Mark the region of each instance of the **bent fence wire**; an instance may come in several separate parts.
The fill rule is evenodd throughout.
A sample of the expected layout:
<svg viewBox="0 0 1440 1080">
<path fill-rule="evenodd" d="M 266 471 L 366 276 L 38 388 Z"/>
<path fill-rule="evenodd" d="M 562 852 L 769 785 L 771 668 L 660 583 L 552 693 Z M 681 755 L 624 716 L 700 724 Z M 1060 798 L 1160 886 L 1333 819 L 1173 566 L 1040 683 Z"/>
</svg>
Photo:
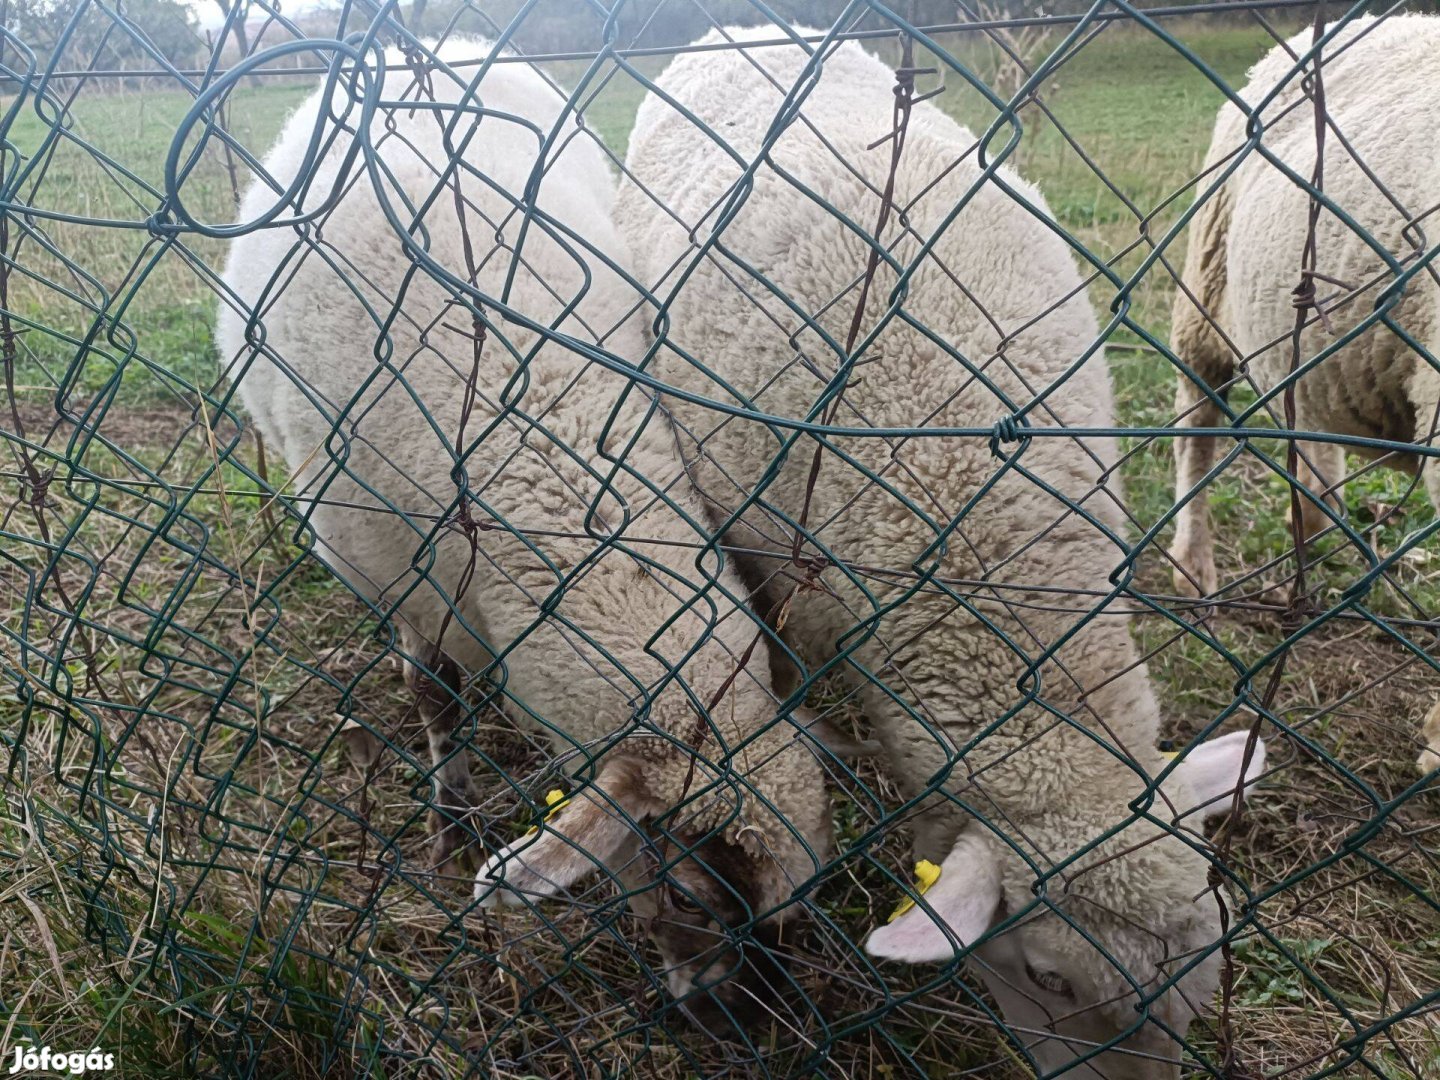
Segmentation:
<svg viewBox="0 0 1440 1080">
<path fill-rule="evenodd" d="M 1000 1010 L 963 958 L 906 967 L 867 956 L 861 943 L 907 894 L 919 797 L 944 793 L 1003 837 L 1016 830 L 975 764 L 1021 708 L 1049 694 L 1036 675 L 1067 628 L 1122 616 L 1161 702 L 1163 745 L 1188 756 L 1205 736 L 1250 730 L 1270 746 L 1263 777 L 1243 808 L 1188 837 L 1209 862 L 1216 932 L 1179 962 L 1219 962 L 1219 992 L 1161 1042 L 1199 1076 L 1440 1075 L 1439 792 L 1422 725 L 1437 690 L 1435 519 L 1420 480 L 1433 451 L 1424 430 L 1304 432 L 1295 405 L 1297 379 L 1362 334 L 1401 333 L 1423 366 L 1437 362 L 1394 311 L 1404 296 L 1430 288 L 1429 204 L 1398 210 L 1405 226 L 1372 291 L 1329 270 L 1320 219 L 1362 230 L 1353 207 L 1326 204 L 1324 171 L 1289 170 L 1313 197 L 1283 309 L 1296 328 L 1279 384 L 1256 378 L 1238 346 L 1216 394 L 1192 396 L 1200 421 L 1176 415 L 1175 388 L 1204 374 L 1170 348 L 1169 318 L 1195 216 L 1239 160 L 1278 157 L 1255 122 L 1233 158 L 1203 163 L 1215 116 L 1263 53 L 1315 22 L 1290 66 L 1313 137 L 1349 146 L 1357 133 L 1326 122 L 1326 48 L 1366 7 L 1321 11 L 1290 1 L 1144 9 L 1105 0 L 1073 13 L 881 3 L 460 3 L 417 10 L 347 2 L 333 12 L 220 2 L 225 21 L 202 33 L 186 8 L 97 3 L 8 5 L 0 38 L 0 348 L 4 361 L 0 733 L 5 743 L 0 983 L 5 1047 L 103 1048 L 136 1075 L 1031 1075 L 1035 1032 Z M 699 231 L 685 265 L 708 263 L 791 342 L 790 366 L 814 374 L 814 411 L 796 415 L 692 393 L 718 419 L 752 417 L 815 491 L 851 482 L 866 453 L 838 448 L 886 440 L 897 468 L 867 476 L 926 522 L 932 544 L 849 560 L 821 517 L 780 517 L 782 540 L 768 548 L 692 519 L 692 576 L 671 586 L 750 628 L 726 636 L 737 671 L 764 653 L 797 676 L 770 704 L 776 726 L 803 700 L 845 733 L 868 738 L 876 685 L 932 733 L 935 705 L 904 668 L 938 630 L 883 646 L 905 663 L 870 663 L 892 604 L 998 636 L 1020 661 L 969 692 L 986 701 L 973 746 L 952 741 L 934 775 L 899 778 L 885 757 L 844 758 L 817 749 L 827 787 L 799 794 L 834 819 L 835 847 L 788 902 L 789 975 L 728 1038 L 703 1032 L 645 932 L 656 916 L 628 875 L 599 874 L 560 897 L 500 910 L 472 899 L 472 870 L 547 814 L 547 791 L 583 789 L 611 744 L 582 738 L 564 755 L 504 663 L 520 640 L 484 640 L 496 662 L 451 678 L 439 758 L 425 747 L 443 661 L 411 651 L 394 591 L 318 559 L 312 518 L 350 454 L 377 434 L 341 405 L 331 442 L 294 455 L 257 437 L 213 342 L 217 309 L 242 303 L 220 279 L 226 238 L 265 227 L 322 251 L 331 207 L 286 208 L 291 177 L 274 178 L 276 221 L 237 219 L 237 206 L 287 115 L 323 77 L 335 82 L 331 130 L 357 184 L 379 183 L 375 143 L 438 77 L 484 81 L 520 62 L 562 93 L 579 129 L 622 175 L 635 111 L 674 57 L 733 54 L 733 43 L 685 44 L 737 22 L 820 59 L 854 39 L 895 69 L 895 112 L 865 138 L 906 169 L 906 126 L 923 100 L 969 125 L 985 166 L 1009 166 L 1044 190 L 1102 329 L 1056 362 L 1067 373 L 1109 358 L 1118 419 L 1075 433 L 1044 403 L 1085 389 L 1042 387 L 973 423 L 940 427 L 930 387 L 900 387 L 914 414 L 869 418 L 842 404 L 908 311 L 902 271 L 925 257 L 906 203 L 885 183 L 858 221 L 831 210 L 847 288 L 827 299 L 793 295 Z M 1051 492 L 1049 518 L 1023 521 L 1023 543 L 1080 518 L 1114 539 L 1107 575 L 1082 588 L 932 555 L 975 542 L 1008 513 L 982 493 L 1003 477 L 1009 493 L 1045 441 L 1115 437 L 1119 452 L 1103 474 L 1125 511 L 1102 522 L 1091 498 Z M 493 419 L 540 427 L 516 322 L 645 389 L 668 388 L 649 361 L 685 340 L 675 321 L 687 283 L 631 278 L 632 310 L 655 343 L 646 360 L 608 353 L 604 327 L 587 341 L 429 264 L 413 243 L 410 273 L 439 281 L 465 330 L 433 339 L 477 351 L 441 359 L 470 371 L 509 356 Z M 497 519 L 474 422 L 447 433 L 454 469 L 412 480 L 429 505 L 385 503 L 413 527 L 415 567 L 459 534 L 476 560 L 499 531 L 534 552 L 577 542 L 592 563 L 614 550 L 647 573 L 646 524 L 674 507 L 662 497 L 638 511 L 628 535 Z M 1065 868 L 1102 847 L 1108 860 L 1137 838 L 1157 784 L 1134 772 L 1133 815 L 1031 863 L 1019 919 L 1044 909 L 1075 920 Z M 819 660 L 789 654 L 791 604 L 827 590 L 867 602 Z M 1165 553 L 1176 517 L 1203 491 L 1212 503 L 1218 579 L 1184 581 Z M 930 448 L 993 470 L 923 507 L 898 473 Z M 994 356 L 928 328 L 955 363 L 983 381 L 1046 310 L 997 310 Z M 471 229 L 466 260 L 521 262 L 514 231 L 540 218 L 520 195 L 512 219 Z M 1175 501 L 1176 437 L 1186 423 L 1216 438 Z M 752 566 L 753 610 L 716 597 L 717 559 Z M 370 289 L 369 350 L 403 321 L 405 300 Z M 534 634 L 583 576 L 559 572 L 518 637 Z M 823 61 L 792 87 L 774 130 L 802 122 Z M 1140 1051 L 1094 1059 L 1101 1076 L 1165 1074 Z M 380 95 L 376 66 L 397 45 L 414 92 Z M 749 786 L 743 755 L 705 757 L 714 785 Z M 1350 448 L 1343 485 L 1304 458 L 1337 443 Z M 433 64 L 437 43 L 487 38 L 446 75 Z M 635 672 L 630 717 L 643 730 L 655 673 Z M 1128 675 L 1119 665 L 1064 699 L 1076 707 Z M 470 773 L 468 807 L 438 777 L 456 759 Z M 436 864 L 435 823 L 470 849 Z M 576 626 L 543 641 L 597 659 Z M 1317 535 L 1304 530 L 1326 488 L 1339 494 Z M 1136 1023 L 1164 1016 L 1150 992 L 1128 1002 Z M 1197 293 L 1193 307 L 1228 340 L 1235 329 Z M 767 912 L 748 912 L 731 933 L 760 940 Z M 1368 314 L 1330 322 L 1352 289 Z M 642 644 L 660 640 L 659 623 L 621 628 Z M 723 191 L 732 209 L 753 195 L 743 178 Z M 331 260 L 337 305 L 353 267 Z M 252 346 L 263 338 L 264 312 L 245 311 Z M 1056 707 L 1050 723 L 1099 734 Z M 1003 172 L 974 183 L 1015 196 Z M 1015 496 L 1011 517 L 1047 502 Z M 723 122 L 705 133 L 731 155 Z M 1373 464 L 1389 454 L 1413 475 Z"/>
</svg>

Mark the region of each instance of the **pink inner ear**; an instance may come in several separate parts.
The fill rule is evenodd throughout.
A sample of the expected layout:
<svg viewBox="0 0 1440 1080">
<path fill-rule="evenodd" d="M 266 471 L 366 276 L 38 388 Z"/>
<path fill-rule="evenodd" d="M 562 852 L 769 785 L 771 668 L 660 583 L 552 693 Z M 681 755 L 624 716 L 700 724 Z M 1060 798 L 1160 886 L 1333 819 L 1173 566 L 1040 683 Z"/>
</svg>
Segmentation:
<svg viewBox="0 0 1440 1080">
<path fill-rule="evenodd" d="M 999 904 L 1001 892 L 998 864 L 987 840 L 967 830 L 941 865 L 941 879 L 924 895 L 923 900 L 945 923 L 944 929 L 918 904 L 893 922 L 876 929 L 865 942 L 865 949 L 871 956 L 913 963 L 947 960 L 954 956 L 958 947 L 973 943 L 989 929 Z"/>
<path fill-rule="evenodd" d="M 1188 805 L 1176 802 L 1177 808 L 1186 813 L 1199 807 L 1202 821 L 1227 813 L 1231 806 L 1231 799 L 1223 797 L 1233 792 L 1239 781 L 1249 736 L 1249 732 L 1235 732 L 1203 743 L 1187 753 L 1176 768 L 1176 775 L 1183 778 L 1193 800 Z M 1266 747 L 1263 739 L 1257 741 L 1245 770 L 1244 783 L 1251 784 L 1263 773 L 1266 757 Z"/>
<path fill-rule="evenodd" d="M 609 762 L 593 786 L 582 789 L 543 823 L 539 835 L 524 836 L 490 858 L 476 876 L 476 898 L 489 896 L 496 881 L 503 879 L 512 891 L 509 899 L 497 895 L 492 902 L 511 902 L 516 893 L 551 897 L 592 874 L 622 866 L 639 846 L 640 838 L 633 825 L 654 813 L 654 804 L 638 781 L 639 771 L 627 758 Z"/>
</svg>

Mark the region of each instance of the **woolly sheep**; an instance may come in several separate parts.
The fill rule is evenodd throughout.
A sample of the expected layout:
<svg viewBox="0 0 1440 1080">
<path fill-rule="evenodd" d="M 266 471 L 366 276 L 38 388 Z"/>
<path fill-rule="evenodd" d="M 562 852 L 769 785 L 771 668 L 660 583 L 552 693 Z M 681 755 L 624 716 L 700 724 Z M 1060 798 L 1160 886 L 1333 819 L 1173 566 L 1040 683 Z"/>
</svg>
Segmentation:
<svg viewBox="0 0 1440 1080">
<path fill-rule="evenodd" d="M 563 98 L 526 65 L 493 67 L 460 113 L 466 83 L 442 69 L 432 73 L 437 108 L 381 107 L 371 123 L 377 165 L 339 183 L 344 142 L 316 161 L 301 207 L 312 224 L 256 229 L 234 241 L 223 278 L 234 299 L 222 312 L 217 337 L 239 397 L 265 439 L 284 454 L 321 556 L 346 582 L 393 613 L 404 652 L 428 666 L 445 686 L 422 688 L 440 803 L 451 819 L 474 805 L 468 766 L 452 740 L 462 671 L 504 685 L 510 714 L 544 726 L 572 771 L 602 753 L 593 778 L 539 830 L 494 854 L 476 876 L 476 896 L 486 905 L 557 893 L 603 866 L 621 877 L 662 952 L 671 988 L 703 1023 L 719 1025 L 763 997 L 769 954 L 750 946 L 741 977 L 723 981 L 740 958 L 733 928 L 763 918 L 754 940 L 774 942 L 793 905 L 773 912 L 813 875 L 831 847 L 829 810 L 815 753 L 772 697 L 768 653 L 734 603 L 742 584 L 710 551 L 697 557 L 703 512 L 682 470 L 670 425 L 632 380 L 536 333 L 537 323 L 631 361 L 644 351 L 628 288 L 605 263 L 627 260 L 610 217 L 615 184 L 599 148 L 561 113 Z M 324 90 L 318 91 L 291 117 L 263 167 L 284 186 L 302 169 Z M 423 99 L 400 55 L 391 50 L 378 94 L 389 102 Z M 259 182 L 245 195 L 240 219 L 257 220 L 279 197 Z M 442 50 L 443 62 L 487 56 L 492 45 L 471 41 Z M 440 830 L 439 855 L 455 850 L 459 829 Z M 542 169 L 537 148 L 550 133 L 559 135 Z M 330 108 L 339 117 L 348 109 L 342 88 Z M 403 244 L 386 209 L 410 231 Z M 441 269 L 416 271 L 422 252 Z M 343 120 L 358 125 L 358 105 Z"/>
<path fill-rule="evenodd" d="M 900 786 L 925 809 L 912 820 L 915 856 L 941 864 L 942 876 L 917 907 L 869 935 L 870 954 L 913 962 L 943 960 L 1033 903 L 1038 880 L 1027 859 L 1047 870 L 1121 826 L 1126 828 L 1050 876 L 1035 916 L 980 945 L 971 955 L 1014 1029 L 1037 1033 L 1029 1051 L 1047 1071 L 1114 1039 L 1124 1044 L 1066 1075 L 1178 1076 L 1176 1043 L 1159 1025 L 1183 1035 L 1191 1009 L 1217 987 L 1217 957 L 1178 971 L 1221 935 L 1201 837 L 1173 835 L 1174 807 L 1225 810 L 1247 755 L 1258 772 L 1264 744 L 1245 750 L 1245 732 L 1188 749 L 1146 817 L 1140 796 L 1168 763 L 1157 748 L 1159 709 L 1121 614 L 1082 619 L 1062 599 L 1066 589 L 1105 596 L 1123 551 L 1124 516 L 1113 496 L 1114 441 L 1046 438 L 1006 445 L 1007 469 L 982 437 L 827 437 L 811 500 L 806 500 L 816 443 L 805 437 L 785 451 L 786 430 L 668 397 L 696 483 L 720 523 L 744 506 L 725 539 L 739 550 L 761 552 L 745 569 L 762 611 L 782 613 L 786 639 L 817 665 L 842 653 Z M 1111 390 L 1102 354 L 1086 355 L 1098 332 L 1066 243 L 1004 188 L 1046 214 L 1039 192 L 1006 169 L 983 184 L 971 134 L 926 103 L 911 112 L 894 197 L 912 233 L 889 226 L 885 246 L 903 266 L 916 258 L 922 238 L 942 233 L 903 293 L 903 313 L 866 349 L 839 402 L 826 404 L 858 296 L 890 159 L 894 75 L 855 43 L 828 51 L 817 82 L 782 135 L 772 130 L 786 94 L 802 82 L 807 53 L 792 45 L 680 55 L 639 110 L 615 213 L 645 282 L 660 296 L 658 368 L 667 383 L 706 398 L 798 420 L 827 417 L 842 427 L 989 427 L 1058 386 L 1030 415 L 1040 425 L 1112 426 Z M 889 305 L 900 278 L 882 258 L 864 316 L 867 333 Z M 698 259 L 744 170 L 776 136 L 707 258 Z M 766 28 L 712 32 L 702 43 L 775 36 Z M 794 529 L 803 521 L 814 540 L 792 561 Z M 964 605 L 942 582 L 980 582 Z M 1176 976 L 1182 992 L 1161 995 L 1157 981 Z M 917 570 L 935 577 L 910 596 Z M 1127 978 L 1146 988 L 1143 1012 Z M 817 572 L 817 548 L 833 568 Z M 1065 505 L 1082 505 L 1098 526 Z"/>
<path fill-rule="evenodd" d="M 1369 234 L 1368 238 L 1328 211 L 1320 213 L 1317 232 L 1318 272 L 1351 288 L 1316 282 L 1326 319 L 1311 318 L 1300 340 L 1302 363 L 1322 352 L 1369 316 L 1394 277 L 1372 242 L 1408 268 L 1425 242 L 1412 216 L 1433 207 L 1440 192 L 1433 165 L 1440 148 L 1433 120 L 1440 98 L 1440 20 L 1422 16 L 1393 16 L 1352 22 L 1322 51 L 1325 107 L 1334 129 L 1326 140 L 1323 192 Z M 1218 426 L 1222 416 L 1209 391 L 1225 398 L 1239 363 L 1261 393 L 1269 392 L 1287 377 L 1293 358 L 1293 290 L 1299 279 L 1310 202 L 1308 193 L 1257 150 L 1249 150 L 1221 188 L 1204 202 L 1189 225 L 1189 248 L 1172 318 L 1172 348 L 1205 384 L 1180 376 L 1176 406 L 1184 426 Z M 1434 435 L 1440 379 L 1432 366 L 1398 335 L 1378 321 L 1295 382 L 1295 428 L 1408 442 L 1428 443 Z M 1314 168 L 1316 140 L 1313 107 L 1305 97 L 1294 57 L 1311 49 L 1309 29 L 1274 49 L 1253 67 L 1239 96 L 1253 109 L 1275 93 L 1260 115 L 1264 149 L 1306 180 Z M 1218 584 L 1203 486 L 1177 516 L 1176 588 L 1189 595 L 1213 592 Z M 1345 448 L 1337 443 L 1301 443 L 1300 479 L 1310 492 L 1302 501 L 1303 525 L 1313 535 L 1331 522 L 1319 503 L 1328 496 L 1338 506 Z M 1440 347 L 1440 290 L 1423 271 L 1411 280 L 1392 316 L 1423 347 Z M 1219 112 L 1206 162 L 1208 184 L 1248 142 L 1246 114 L 1229 102 Z M 1177 500 L 1198 486 L 1215 461 L 1215 440 L 1192 438 L 1177 441 Z M 1427 467 L 1424 477 L 1430 496 L 1440 506 L 1440 470 Z M 1413 473 L 1419 459 L 1402 454 L 1388 463 Z M 1271 407 L 1278 418 L 1282 404 L 1278 394 Z"/>
<path fill-rule="evenodd" d="M 1367 319 L 1395 277 L 1375 245 L 1408 270 L 1426 246 L 1424 217 L 1440 197 L 1434 165 L 1440 152 L 1434 121 L 1440 102 L 1440 19 L 1420 15 L 1359 19 L 1343 28 L 1322 53 L 1325 106 L 1332 129 L 1326 141 L 1323 193 L 1368 233 L 1369 238 L 1326 210 L 1316 227 L 1317 270 L 1338 286 L 1316 281 L 1325 319 L 1312 318 L 1300 337 L 1301 364 L 1325 351 Z M 1223 422 L 1210 390 L 1225 398 L 1239 363 L 1260 393 L 1270 393 L 1288 376 L 1294 356 L 1292 291 L 1299 279 L 1310 202 L 1308 192 L 1253 150 L 1193 217 L 1183 279 L 1172 317 L 1172 348 L 1204 384 L 1180 376 L 1175 406 L 1182 426 L 1215 427 Z M 1296 381 L 1294 428 L 1428 445 L 1433 441 L 1440 412 L 1440 372 L 1399 335 L 1377 320 Z M 1270 52 L 1252 68 L 1240 97 L 1252 109 L 1280 90 L 1262 111 L 1263 145 L 1294 173 L 1309 179 L 1317 156 L 1313 107 L 1303 93 L 1295 59 L 1312 48 L 1308 29 Z M 1176 501 L 1196 493 L 1179 511 L 1174 543 L 1175 587 L 1182 595 L 1210 595 L 1218 584 L 1204 478 L 1215 462 L 1216 442 L 1206 437 L 1177 440 Z M 1338 511 L 1346 468 L 1343 444 L 1300 442 L 1301 528 L 1312 537 L 1332 523 L 1322 501 Z M 1391 314 L 1396 323 L 1434 357 L 1440 357 L 1440 288 L 1431 272 L 1414 275 Z M 1229 102 L 1219 112 L 1205 165 L 1220 168 L 1247 142 L 1247 117 Z M 1419 767 L 1428 773 L 1440 760 L 1439 705 L 1424 722 Z M 1440 471 L 1432 463 L 1422 472 L 1430 500 L 1440 507 Z M 1385 463 L 1414 474 L 1422 464 L 1418 454 L 1385 455 Z M 1375 460 L 1383 452 L 1355 446 L 1351 452 Z M 1271 410 L 1283 423 L 1283 400 L 1277 393 Z"/>
</svg>

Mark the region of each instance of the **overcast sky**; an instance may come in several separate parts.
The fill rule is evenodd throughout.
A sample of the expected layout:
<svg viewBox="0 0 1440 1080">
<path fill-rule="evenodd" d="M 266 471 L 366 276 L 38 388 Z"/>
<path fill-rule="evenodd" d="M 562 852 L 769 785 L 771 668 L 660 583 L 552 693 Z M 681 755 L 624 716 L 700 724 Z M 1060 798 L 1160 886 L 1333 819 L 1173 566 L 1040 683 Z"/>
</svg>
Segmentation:
<svg viewBox="0 0 1440 1080">
<path fill-rule="evenodd" d="M 225 21 L 219 5 L 213 0 L 182 0 L 196 16 L 202 29 L 218 30 Z M 292 16 L 302 15 L 324 7 L 324 3 L 313 0 L 299 0 L 299 2 L 286 3 L 282 9 L 285 14 Z"/>
</svg>

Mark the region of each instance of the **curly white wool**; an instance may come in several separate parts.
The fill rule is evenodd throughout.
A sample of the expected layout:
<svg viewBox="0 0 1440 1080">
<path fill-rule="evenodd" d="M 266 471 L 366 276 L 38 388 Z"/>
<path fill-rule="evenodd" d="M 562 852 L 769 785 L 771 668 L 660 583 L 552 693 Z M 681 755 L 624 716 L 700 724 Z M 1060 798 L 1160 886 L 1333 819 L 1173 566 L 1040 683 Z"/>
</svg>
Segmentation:
<svg viewBox="0 0 1440 1080">
<path fill-rule="evenodd" d="M 1125 522 L 1114 488 L 1114 440 L 1042 437 L 992 448 L 986 437 L 829 438 L 813 493 L 808 483 L 816 442 L 801 437 L 727 538 L 739 549 L 769 551 L 746 568 L 766 610 L 786 610 L 786 637 L 814 663 L 853 648 L 846 665 L 906 795 L 935 792 L 914 824 L 916 856 L 942 865 L 942 879 L 924 899 L 962 943 L 1034 901 L 1034 869 L 1088 851 L 1045 886 L 1112 957 L 1111 963 L 1052 913 L 981 947 L 990 985 L 1013 1023 L 1042 1028 L 1063 1012 L 1066 1034 L 1105 1042 L 1140 1028 L 1126 1046 L 1172 1058 L 1174 1040 L 1139 1023 L 1123 969 L 1146 981 L 1164 960 L 1216 939 L 1216 901 L 1205 895 L 1206 858 L 1131 808 L 1166 763 L 1156 747 L 1160 711 L 1122 615 L 1080 616 L 1108 595 L 1125 555 Z M 864 350 L 863 363 L 846 371 L 841 360 L 890 163 L 894 73 L 854 43 L 837 47 L 808 75 L 806 53 L 797 45 L 681 54 L 656 83 L 709 131 L 655 95 L 641 105 L 615 210 L 646 284 L 668 301 L 673 283 L 690 274 L 660 322 L 659 371 L 686 391 L 795 419 L 814 419 L 841 378 L 849 382 L 834 415 L 840 427 L 1004 428 L 1016 407 L 1046 396 L 1028 415 L 1036 425 L 1113 426 L 1110 381 L 1080 274 L 1038 191 L 1004 167 L 985 180 L 972 135 L 928 103 L 913 108 L 896 181 L 895 204 L 863 322 L 867 333 L 898 298 L 903 312 Z M 679 399 L 671 402 L 696 482 L 720 522 L 765 482 L 789 432 L 761 423 L 728 420 Z M 1236 783 L 1244 736 L 1193 749 L 1166 789 L 1183 810 Z M 871 935 L 870 951 L 913 961 L 950 956 L 953 939 L 918 908 Z M 817 588 L 788 555 L 801 519 L 829 560 L 857 570 L 826 569 Z M 788 92 L 819 74 L 791 124 L 775 124 Z M 1186 983 L 1199 1001 L 1214 987 L 1215 965 L 1200 964 Z M 1050 1069 L 1074 1059 L 1071 1049 L 1049 1040 L 1034 1051 Z M 703 43 L 774 37 L 765 29 L 715 31 Z M 1136 1076 L 1136 1059 L 1105 1056 L 1105 1076 Z M 1063 1006 L 1046 988 L 1064 983 L 1078 996 Z M 1183 1030 L 1185 1007 L 1155 1004 Z M 970 807 L 994 823 L 995 834 L 973 823 Z M 911 596 L 915 570 L 934 577 Z M 689 273 L 721 220 L 718 241 Z M 1154 818 L 1168 822 L 1174 812 L 1157 802 Z"/>
<path fill-rule="evenodd" d="M 628 259 L 611 219 L 615 180 L 591 136 L 561 114 L 564 99 L 528 65 L 493 66 L 460 116 L 465 81 L 433 72 L 433 94 L 443 107 L 381 108 L 371 125 L 377 166 L 336 185 L 348 135 L 313 165 L 302 210 L 334 206 L 307 226 L 261 228 L 235 240 L 223 278 L 236 303 L 222 305 L 217 341 L 244 406 L 269 444 L 284 455 L 321 557 L 362 594 L 393 611 L 405 651 L 423 661 L 437 645 L 465 671 L 503 681 L 509 714 L 544 726 L 571 769 L 625 735 L 603 761 L 594 796 L 575 800 L 542 833 L 499 853 L 479 874 L 480 893 L 495 898 L 495 880 L 547 893 L 633 849 L 633 833 L 592 828 L 597 813 L 649 819 L 708 789 L 672 826 L 694 836 L 718 826 L 721 839 L 750 853 L 766 908 L 784 900 L 829 851 L 831 825 L 818 763 L 772 695 L 767 649 L 754 647 L 756 627 L 737 606 L 742 584 L 705 544 L 704 513 L 682 469 L 669 423 L 630 378 L 535 332 L 528 319 L 631 363 L 644 351 L 630 287 L 605 264 Z M 302 169 L 323 96 L 319 90 L 292 115 L 264 167 L 284 185 Z M 387 101 L 420 99 L 403 56 L 391 50 L 380 96 Z M 468 790 L 466 758 L 432 734 L 442 787 Z M 486 56 L 490 43 L 451 40 L 438 53 L 446 63 Z M 277 196 L 259 181 L 246 194 L 239 215 L 253 221 Z M 482 292 L 483 329 L 444 274 Z M 613 841 L 617 849 L 582 852 L 562 840 L 565 832 Z M 354 126 L 360 115 L 341 86 L 330 109 Z M 420 249 L 445 272 L 415 271 Z M 414 237 L 404 245 L 383 204 Z M 699 722 L 696 705 L 713 706 L 713 721 Z M 451 161 L 466 207 L 457 209 Z M 457 482 L 470 493 L 457 516 Z M 654 690 L 648 710 L 637 716 L 636 703 Z M 541 143 L 557 134 L 542 169 Z"/>
</svg>

